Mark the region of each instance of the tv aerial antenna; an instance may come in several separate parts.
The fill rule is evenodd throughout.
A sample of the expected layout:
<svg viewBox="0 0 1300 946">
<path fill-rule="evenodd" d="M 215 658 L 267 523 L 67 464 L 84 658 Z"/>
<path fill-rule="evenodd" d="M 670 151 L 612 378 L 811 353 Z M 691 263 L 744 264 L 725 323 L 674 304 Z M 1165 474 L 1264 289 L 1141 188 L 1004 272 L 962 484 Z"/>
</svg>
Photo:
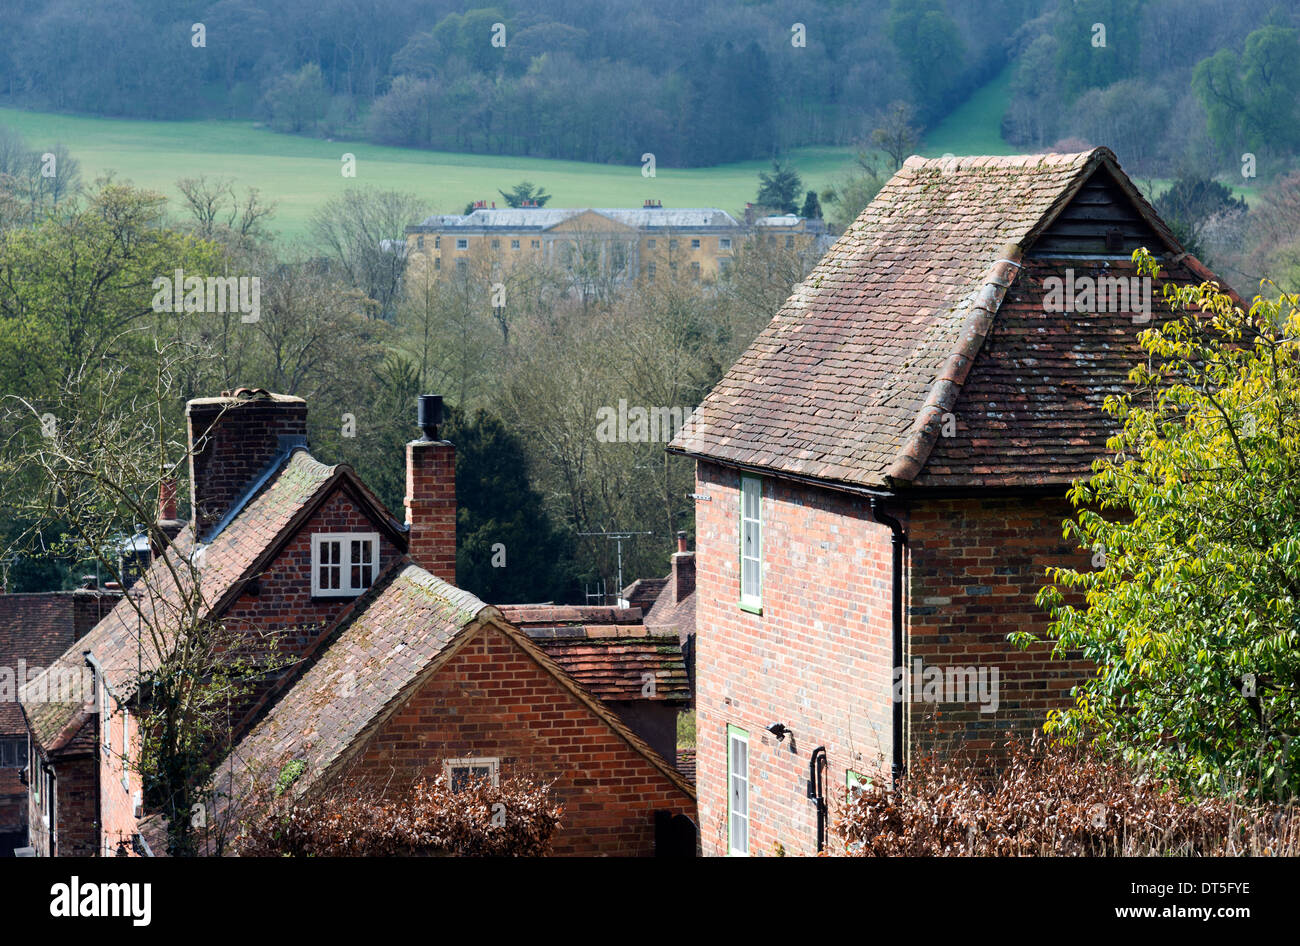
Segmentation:
<svg viewBox="0 0 1300 946">
<path fill-rule="evenodd" d="M 624 541 L 631 541 L 637 537 L 654 535 L 649 531 L 640 532 L 636 531 L 618 531 L 616 532 L 581 532 L 577 535 L 592 537 L 603 537 L 616 543 L 617 563 L 617 592 L 620 597 L 624 588 L 622 566 L 622 545 Z"/>
</svg>

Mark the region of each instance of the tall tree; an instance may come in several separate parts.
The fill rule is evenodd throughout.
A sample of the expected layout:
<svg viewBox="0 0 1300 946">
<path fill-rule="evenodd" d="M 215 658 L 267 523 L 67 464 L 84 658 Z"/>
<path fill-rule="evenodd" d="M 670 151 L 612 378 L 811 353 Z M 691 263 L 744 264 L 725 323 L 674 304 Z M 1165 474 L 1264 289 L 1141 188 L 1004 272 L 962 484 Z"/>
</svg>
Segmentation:
<svg viewBox="0 0 1300 946">
<path fill-rule="evenodd" d="M 798 173 L 786 163 L 774 158 L 771 173 L 759 172 L 759 187 L 755 202 L 761 207 L 772 209 L 782 214 L 794 214 L 798 212 L 797 198 L 802 186 L 802 181 Z"/>
<path fill-rule="evenodd" d="M 1300 553 L 1300 296 L 1271 293 L 1244 309 L 1211 282 L 1197 286 L 1165 287 L 1178 316 L 1140 337 L 1149 359 L 1130 373 L 1135 390 L 1107 400 L 1107 410 L 1124 425 L 1090 478 L 1076 483 L 1069 494 L 1077 511 L 1064 528 L 1093 554 L 1093 570 L 1054 567 L 1038 601 L 1050 609 L 1057 657 L 1081 651 L 1099 670 L 1076 689 L 1074 707 L 1051 715 L 1047 728 L 1071 739 L 1091 739 L 1193 790 L 1285 798 L 1295 795 L 1300 763 Z M 1141 272 L 1158 276 L 1158 264 L 1139 250 Z"/>
</svg>

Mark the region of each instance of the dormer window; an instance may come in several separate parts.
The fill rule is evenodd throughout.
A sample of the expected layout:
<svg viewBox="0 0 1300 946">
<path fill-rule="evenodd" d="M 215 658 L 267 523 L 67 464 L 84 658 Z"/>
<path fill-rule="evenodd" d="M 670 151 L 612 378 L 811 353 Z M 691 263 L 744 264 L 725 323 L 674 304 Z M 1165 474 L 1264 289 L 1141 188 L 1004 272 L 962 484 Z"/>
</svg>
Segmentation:
<svg viewBox="0 0 1300 946">
<path fill-rule="evenodd" d="M 377 571 L 379 537 L 377 533 L 317 533 L 312 535 L 312 597 L 356 597 L 372 586 Z"/>
</svg>

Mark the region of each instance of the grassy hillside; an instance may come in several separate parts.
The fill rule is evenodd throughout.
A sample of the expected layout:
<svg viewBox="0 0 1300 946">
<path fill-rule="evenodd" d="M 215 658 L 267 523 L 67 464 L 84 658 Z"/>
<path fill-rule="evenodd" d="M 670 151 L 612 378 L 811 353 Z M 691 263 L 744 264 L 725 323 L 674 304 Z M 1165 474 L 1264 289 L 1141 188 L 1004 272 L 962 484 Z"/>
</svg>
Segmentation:
<svg viewBox="0 0 1300 946">
<path fill-rule="evenodd" d="M 425 200 L 429 212 L 459 212 L 469 200 L 498 198 L 497 191 L 527 178 L 552 193 L 551 206 L 638 206 L 647 198 L 659 199 L 667 207 L 716 206 L 738 213 L 757 190 L 757 175 L 768 163 L 758 160 L 707 168 L 676 169 L 659 165 L 655 179 L 642 177 L 640 164 L 616 166 L 556 160 L 433 152 L 282 135 L 246 122 L 212 121 L 167 122 L 111 119 L 0 109 L 0 124 L 17 130 L 35 147 L 64 143 L 81 163 L 86 181 L 108 171 L 177 199 L 175 182 L 180 176 L 232 177 L 239 187 L 255 186 L 278 204 L 274 225 L 285 238 L 303 237 L 312 211 L 340 189 L 355 184 L 414 192 Z M 927 136 L 923 154 L 1008 153 L 997 131 L 1010 79 L 1009 71 L 983 88 Z M 819 191 L 851 164 L 853 149 L 846 147 L 801 148 L 788 156 L 808 187 Z M 348 151 L 357 157 L 356 180 L 342 178 L 339 159 Z"/>
<path fill-rule="evenodd" d="M 1008 105 L 1014 66 L 1009 66 L 991 81 L 977 90 L 962 104 L 925 135 L 923 153 L 927 156 L 936 157 L 948 153 L 959 156 L 985 154 L 1013 154 L 1018 150 L 1002 139 L 1000 129 L 1002 117 Z"/>
<path fill-rule="evenodd" d="M 86 180 L 110 170 L 131 181 L 177 198 L 176 178 L 201 174 L 233 178 L 240 187 L 255 186 L 278 204 L 275 225 L 285 237 L 303 236 L 310 213 L 331 195 L 352 184 L 414 192 L 426 200 L 429 212 L 460 212 L 471 199 L 500 199 L 496 191 L 528 178 L 553 194 L 551 206 L 639 206 L 647 197 L 661 200 L 666 207 L 715 206 L 737 212 L 757 191 L 757 173 L 767 162 L 754 161 L 711 168 L 682 170 L 659 166 L 655 179 L 642 177 L 640 164 L 615 166 L 553 160 L 432 152 L 287 136 L 237 121 L 158 122 L 81 117 L 0 109 L 0 123 L 18 130 L 32 146 L 47 147 L 61 141 L 81 163 Z M 809 188 L 821 189 L 851 159 L 848 148 L 813 148 L 790 155 Z M 339 159 L 347 151 L 357 156 L 356 180 L 342 178 Z"/>
</svg>

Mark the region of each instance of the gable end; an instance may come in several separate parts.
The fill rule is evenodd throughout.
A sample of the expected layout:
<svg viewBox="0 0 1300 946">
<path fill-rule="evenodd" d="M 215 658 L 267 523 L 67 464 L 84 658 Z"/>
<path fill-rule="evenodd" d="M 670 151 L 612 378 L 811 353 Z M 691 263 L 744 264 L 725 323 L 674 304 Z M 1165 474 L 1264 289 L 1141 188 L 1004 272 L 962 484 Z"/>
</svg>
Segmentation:
<svg viewBox="0 0 1300 946">
<path fill-rule="evenodd" d="M 1148 218 L 1149 208 L 1140 207 L 1104 163 L 1097 167 L 1061 210 L 1033 239 L 1026 256 L 1032 258 L 1069 257 L 1099 257 L 1128 260 L 1136 249 L 1143 247 L 1158 255 L 1165 252 L 1180 253 L 1181 249 L 1157 229 Z"/>
</svg>

